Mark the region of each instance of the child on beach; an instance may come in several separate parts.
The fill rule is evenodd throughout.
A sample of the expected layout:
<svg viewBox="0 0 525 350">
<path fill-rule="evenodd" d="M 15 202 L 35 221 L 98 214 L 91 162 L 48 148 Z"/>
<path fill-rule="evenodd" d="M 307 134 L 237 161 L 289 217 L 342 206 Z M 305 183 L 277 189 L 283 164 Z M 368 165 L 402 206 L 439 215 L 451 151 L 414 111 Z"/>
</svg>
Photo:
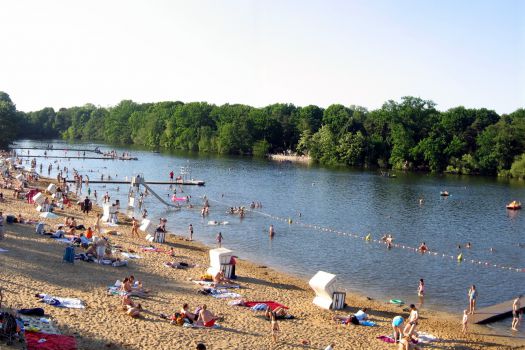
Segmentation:
<svg viewBox="0 0 525 350">
<path fill-rule="evenodd" d="M 280 331 L 279 325 L 277 319 L 276 313 L 275 312 L 271 312 L 270 316 L 271 326 L 271 332 L 273 343 L 277 343 L 278 339 L 278 335 Z"/>
<path fill-rule="evenodd" d="M 462 326 L 462 333 L 465 334 L 467 333 L 468 315 L 468 311 L 466 308 L 463 313 Z"/>
</svg>

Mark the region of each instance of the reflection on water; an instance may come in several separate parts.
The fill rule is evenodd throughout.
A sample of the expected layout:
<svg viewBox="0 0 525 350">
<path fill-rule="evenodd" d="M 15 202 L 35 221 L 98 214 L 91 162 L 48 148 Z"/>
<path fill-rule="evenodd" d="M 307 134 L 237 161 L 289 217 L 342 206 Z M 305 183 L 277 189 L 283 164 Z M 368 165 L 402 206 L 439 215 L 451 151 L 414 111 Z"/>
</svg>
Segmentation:
<svg viewBox="0 0 525 350">
<path fill-rule="evenodd" d="M 491 265 L 525 268 L 525 211 L 507 211 L 504 205 L 514 199 L 525 202 L 525 187 L 523 182 L 481 177 L 439 176 L 423 174 L 399 174 L 397 178 L 384 178 L 373 172 L 298 166 L 245 158 L 206 156 L 191 154 L 159 154 L 133 149 L 140 161 L 57 160 L 59 165 L 77 169 L 94 179 L 103 174 L 120 179 L 142 172 L 147 180 L 167 180 L 170 170 L 178 171 L 180 166 L 191 165 L 193 177 L 207 181 L 205 187 L 184 186 L 184 195 L 191 195 L 193 203 L 200 204 L 203 195 L 209 196 L 211 206 L 209 218 L 201 219 L 199 206 L 174 213 L 165 209 L 152 195 L 144 202 L 152 217 L 168 217 L 170 230 L 186 234 L 188 223 L 193 223 L 196 239 L 212 245 L 219 229 L 224 237 L 223 244 L 232 249 L 241 257 L 307 278 L 321 269 L 337 274 L 340 282 L 345 288 L 381 299 L 401 298 L 409 302 L 418 302 L 416 292 L 419 279 L 424 277 L 426 286 L 425 306 L 451 311 L 459 315 L 467 305 L 467 288 L 474 283 L 479 291 L 478 308 L 510 299 L 525 291 L 525 273 L 496 268 Z M 305 227 L 298 222 L 336 231 L 359 234 L 360 238 L 369 232 L 374 240 L 387 233 L 394 235 L 394 243 L 414 247 L 423 242 L 440 255 L 419 254 L 407 249 L 395 248 L 389 250 L 383 245 L 320 229 Z M 226 213 L 230 206 L 248 206 L 254 200 L 262 202 L 261 214 L 251 212 L 243 219 Z M 125 200 L 127 185 L 120 185 L 120 192 L 116 193 L 116 185 L 91 186 L 102 195 L 106 191 L 112 192 L 112 197 Z M 155 191 L 168 199 L 173 192 L 168 186 L 154 186 Z M 207 226 L 208 220 L 229 221 L 229 226 Z M 276 234 L 273 240 L 268 239 L 269 224 L 274 224 Z M 460 244 L 464 262 L 458 263 L 455 258 L 460 253 Z M 450 192 L 450 197 L 441 197 L 439 192 L 445 189 Z M 43 160 L 45 170 L 52 160 Z M 38 142 L 28 141 L 24 145 L 34 145 Z M 471 243 L 471 249 L 464 248 L 467 242 Z M 64 155 L 59 150 L 50 153 Z M 471 264 L 472 259 L 483 264 Z M 30 151 L 42 155 L 43 151 Z M 56 176 L 55 166 L 51 175 Z"/>
</svg>

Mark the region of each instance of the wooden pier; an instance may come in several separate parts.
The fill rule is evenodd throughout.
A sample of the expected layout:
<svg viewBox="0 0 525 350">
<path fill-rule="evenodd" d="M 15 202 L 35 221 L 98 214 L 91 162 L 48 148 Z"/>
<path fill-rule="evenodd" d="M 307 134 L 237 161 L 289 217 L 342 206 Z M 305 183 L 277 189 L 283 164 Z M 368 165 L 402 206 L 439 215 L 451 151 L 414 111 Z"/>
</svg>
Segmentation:
<svg viewBox="0 0 525 350">
<path fill-rule="evenodd" d="M 515 299 L 495 305 L 479 309 L 476 309 L 474 314 L 469 316 L 469 323 L 477 324 L 481 324 L 488 323 L 510 316 L 512 313 L 512 306 Z M 521 297 L 520 301 L 522 310 L 525 309 L 525 297 Z"/>
<path fill-rule="evenodd" d="M 18 158 L 50 158 L 57 159 L 55 158 L 66 159 L 86 159 L 105 160 L 138 160 L 138 158 L 136 157 L 106 157 L 84 156 L 59 156 L 39 155 L 17 155 Z"/>
<path fill-rule="evenodd" d="M 186 180 L 184 181 L 172 181 L 174 182 L 166 181 L 146 181 L 145 183 L 148 185 L 187 185 L 204 186 L 206 181 L 198 180 Z M 89 184 L 130 184 L 131 182 L 129 179 L 128 181 L 122 180 L 89 180 Z M 75 183 L 75 180 L 67 180 L 68 183 Z"/>
</svg>

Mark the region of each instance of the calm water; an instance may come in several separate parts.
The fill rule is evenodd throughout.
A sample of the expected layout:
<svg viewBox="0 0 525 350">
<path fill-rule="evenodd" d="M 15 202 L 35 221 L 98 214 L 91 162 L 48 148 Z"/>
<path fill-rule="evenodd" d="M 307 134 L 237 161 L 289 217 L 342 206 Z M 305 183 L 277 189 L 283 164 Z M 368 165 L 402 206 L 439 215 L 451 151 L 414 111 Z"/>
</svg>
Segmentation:
<svg viewBox="0 0 525 350">
<path fill-rule="evenodd" d="M 525 243 L 525 212 L 508 212 L 504 205 L 514 199 L 525 202 L 525 183 L 481 177 L 436 176 L 421 174 L 400 174 L 394 179 L 380 177 L 373 171 L 335 170 L 286 164 L 243 158 L 151 153 L 147 151 L 132 150 L 133 155 L 139 157 L 139 161 L 58 160 L 59 165 L 77 169 L 95 180 L 102 174 L 120 179 L 142 172 L 147 180 L 168 180 L 169 170 L 178 173 L 180 166 L 191 165 L 193 178 L 206 180 L 206 187 L 186 186 L 184 195 L 192 195 L 193 203 L 202 203 L 201 197 L 205 195 L 211 199 L 210 215 L 205 219 L 200 218 L 199 209 L 170 212 L 151 195 L 145 202 L 151 217 L 167 216 L 171 230 L 186 233 L 188 224 L 192 223 L 195 229 L 195 238 L 207 244 L 214 244 L 219 229 L 224 237 L 223 245 L 235 251 L 238 256 L 309 279 L 317 270 L 324 270 L 338 275 L 341 287 L 381 299 L 401 298 L 409 302 L 417 302 L 416 289 L 419 278 L 425 278 L 427 294 L 425 306 L 460 313 L 467 305 L 467 288 L 474 283 L 479 289 L 478 307 L 482 307 L 510 299 L 525 291 L 525 272 L 485 266 L 486 263 L 525 269 L 525 248 L 520 248 L 517 243 Z M 407 249 L 395 248 L 389 250 L 383 245 L 343 235 L 336 231 L 364 235 L 369 231 L 376 240 L 385 233 L 392 233 L 396 243 L 416 247 L 423 241 L 440 255 L 421 255 Z M 262 213 L 249 213 L 244 219 L 226 214 L 228 206 L 249 205 L 254 199 L 263 203 Z M 120 197 L 125 204 L 128 185 L 121 185 L 118 194 L 116 185 L 108 187 L 92 186 L 101 196 L 107 189 L 113 198 Z M 472 243 L 472 249 L 463 249 L 464 263 L 459 263 L 450 257 L 458 254 L 458 244 L 464 245 L 467 241 Z M 155 186 L 155 191 L 167 197 L 171 191 L 168 186 Z M 207 226 L 209 220 L 230 221 L 226 226 Z M 267 232 L 270 224 L 274 225 L 277 235 L 270 241 Z M 38 158 L 37 163 L 43 161 L 45 175 L 49 163 L 56 160 Z M 42 145 L 35 141 L 22 141 L 20 146 Z M 452 194 L 447 198 L 440 197 L 439 192 L 445 188 Z M 334 232 L 306 227 L 295 222 L 314 225 Z M 64 151 L 52 151 L 53 155 L 64 155 Z M 482 261 L 484 264 L 471 264 L 471 260 Z M 418 204 L 420 196 L 425 199 L 423 205 Z M 293 220 L 292 226 L 286 222 L 289 217 Z M 31 150 L 32 155 L 44 152 Z M 84 144 L 89 149 L 96 144 Z M 56 175 L 56 163 L 51 175 Z M 283 218 L 279 220 L 266 215 Z M 108 146 L 98 145 L 104 150 Z"/>
</svg>

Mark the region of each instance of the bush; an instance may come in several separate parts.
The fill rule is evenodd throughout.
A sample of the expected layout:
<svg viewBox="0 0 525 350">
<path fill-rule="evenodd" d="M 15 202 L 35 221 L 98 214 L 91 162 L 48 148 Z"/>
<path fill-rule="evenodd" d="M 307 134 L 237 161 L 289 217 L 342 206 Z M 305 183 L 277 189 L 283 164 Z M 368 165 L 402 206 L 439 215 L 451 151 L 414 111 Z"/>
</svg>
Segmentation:
<svg viewBox="0 0 525 350">
<path fill-rule="evenodd" d="M 515 158 L 517 159 L 513 162 L 510 171 L 511 176 L 517 178 L 525 179 L 525 153 Z"/>
</svg>

